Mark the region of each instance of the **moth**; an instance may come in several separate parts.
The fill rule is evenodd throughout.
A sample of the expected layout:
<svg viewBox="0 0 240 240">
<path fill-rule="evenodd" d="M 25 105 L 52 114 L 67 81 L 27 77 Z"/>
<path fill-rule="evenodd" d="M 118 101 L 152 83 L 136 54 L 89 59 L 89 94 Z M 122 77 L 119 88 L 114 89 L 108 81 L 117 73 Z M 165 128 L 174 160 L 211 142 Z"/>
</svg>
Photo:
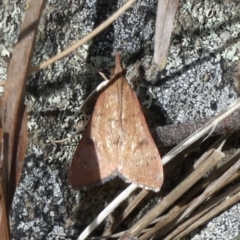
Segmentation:
<svg viewBox="0 0 240 240">
<path fill-rule="evenodd" d="M 137 96 L 126 79 L 121 63 L 120 55 L 116 53 L 116 59 L 115 74 L 108 85 L 99 96 L 96 103 L 91 117 L 85 131 L 73 157 L 69 172 L 70 183 L 74 189 L 83 189 L 104 183 L 114 177 L 119 176 L 127 182 L 135 183 L 140 187 L 156 191 L 160 190 L 163 180 L 163 169 L 160 155 L 149 130 L 139 102 Z"/>
</svg>

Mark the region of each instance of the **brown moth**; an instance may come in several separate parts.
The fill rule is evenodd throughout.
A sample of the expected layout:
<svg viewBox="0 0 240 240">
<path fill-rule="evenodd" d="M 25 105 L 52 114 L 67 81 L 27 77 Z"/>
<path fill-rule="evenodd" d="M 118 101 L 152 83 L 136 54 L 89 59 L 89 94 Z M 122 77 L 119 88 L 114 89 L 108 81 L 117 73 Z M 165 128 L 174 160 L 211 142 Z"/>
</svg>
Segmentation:
<svg viewBox="0 0 240 240">
<path fill-rule="evenodd" d="M 140 104 L 135 93 L 125 78 L 121 64 L 120 55 L 116 54 L 115 76 L 111 79 L 109 84 L 99 96 L 95 106 L 90 120 L 77 148 L 71 164 L 69 175 L 71 184 L 74 189 L 82 189 L 103 183 L 109 180 L 113 177 L 117 175 L 121 177 L 127 182 L 132 182 L 144 188 L 159 191 L 163 181 L 163 169 L 160 155 L 148 128 L 145 118 L 142 112 Z"/>
</svg>

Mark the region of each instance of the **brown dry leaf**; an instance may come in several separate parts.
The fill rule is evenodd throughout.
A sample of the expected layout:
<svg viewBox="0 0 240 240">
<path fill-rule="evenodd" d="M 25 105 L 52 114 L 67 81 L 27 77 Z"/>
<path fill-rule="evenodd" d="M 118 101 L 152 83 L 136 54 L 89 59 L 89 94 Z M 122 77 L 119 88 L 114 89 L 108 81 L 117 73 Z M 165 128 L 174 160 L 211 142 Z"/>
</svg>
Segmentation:
<svg viewBox="0 0 240 240">
<path fill-rule="evenodd" d="M 1 127 L 0 132 L 0 239 L 6 239 L 6 240 L 10 239 L 8 224 L 8 218 L 6 212 L 5 201 L 5 197 L 3 193 L 2 184 L 2 171 L 3 165 L 2 167 L 3 151 L 3 132 Z"/>
<path fill-rule="evenodd" d="M 1 181 L 0 183 L 0 239 L 9 240 L 10 238 L 8 223 L 8 218 L 6 212 L 5 204 L 5 200 L 4 198 L 2 186 Z"/>
<path fill-rule="evenodd" d="M 16 187 L 19 181 L 27 147 L 27 110 L 23 103 L 26 83 L 26 79 L 29 65 L 32 55 L 32 50 L 34 45 L 36 32 L 41 14 L 44 1 L 40 1 L 38 2 L 32 1 L 26 13 L 19 37 L 18 42 L 15 47 L 9 67 L 7 80 L 5 86 L 5 90 L 0 103 L 0 115 L 2 126 L 0 133 L 1 164 L 0 181 L 0 239 L 10 239 L 10 233 L 9 229 L 8 216 Z"/>
<path fill-rule="evenodd" d="M 27 144 L 28 128 L 27 124 L 28 120 L 27 108 L 26 105 L 24 111 L 23 115 L 22 122 L 19 135 L 18 147 L 17 156 L 17 161 L 15 169 L 16 174 L 15 175 L 16 177 L 15 186 L 14 190 L 16 188 L 20 179 L 21 175 L 22 168 L 24 163 L 25 156 L 27 148 Z"/>
<path fill-rule="evenodd" d="M 26 83 L 26 79 L 34 45 L 38 25 L 41 15 L 41 13 L 45 0 L 39 1 L 31 1 L 28 7 L 21 29 L 18 41 L 15 47 L 8 70 L 4 93 L 0 102 L 0 117 L 2 121 L 3 131 L 3 149 L 7 151 L 2 155 L 2 173 L 1 178 L 2 196 L 6 198 L 5 213 L 7 218 L 11 205 L 16 186 L 18 182 L 23 162 L 26 149 L 27 131 L 27 114 L 23 103 Z"/>
</svg>

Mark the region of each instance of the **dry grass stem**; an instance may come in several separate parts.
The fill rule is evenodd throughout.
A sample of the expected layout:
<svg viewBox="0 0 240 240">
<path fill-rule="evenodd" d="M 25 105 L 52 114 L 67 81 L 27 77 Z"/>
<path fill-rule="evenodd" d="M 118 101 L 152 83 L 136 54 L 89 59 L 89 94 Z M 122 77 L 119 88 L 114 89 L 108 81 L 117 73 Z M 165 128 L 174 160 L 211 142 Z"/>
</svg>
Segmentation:
<svg viewBox="0 0 240 240">
<path fill-rule="evenodd" d="M 31 74 L 35 73 L 61 59 L 69 54 L 90 40 L 97 35 L 111 24 L 120 16 L 125 13 L 125 11 L 131 7 L 137 0 L 129 0 L 110 17 L 90 33 L 77 42 L 60 53 L 47 61 L 43 63 L 38 66 L 32 67 L 29 72 L 29 74 Z"/>
<path fill-rule="evenodd" d="M 212 195 L 222 187 L 225 186 L 226 181 L 233 175 L 235 174 L 235 172 L 239 170 L 240 166 L 240 158 L 236 163 L 227 170 L 220 178 L 215 181 L 208 187 L 206 189 L 193 203 L 188 207 L 182 215 L 179 220 L 180 221 L 188 215 L 199 205 L 206 199 L 210 197 Z"/>
<path fill-rule="evenodd" d="M 131 193 L 136 190 L 138 186 L 134 184 L 132 184 L 127 188 L 104 209 L 92 222 L 81 234 L 77 239 L 77 240 L 81 240 L 86 239 L 89 235 L 109 214 L 121 203 L 127 198 L 128 198 Z"/>
<path fill-rule="evenodd" d="M 215 197 L 205 206 L 196 213 L 197 214 L 174 230 L 171 234 L 167 236 L 164 240 L 171 239 L 174 237 L 177 239 L 179 239 L 184 236 L 185 236 L 192 231 L 198 227 L 202 225 L 229 207 L 236 203 L 240 200 L 240 183 L 239 183 L 235 186 L 231 187 L 228 191 L 217 197 Z M 230 198 L 229 195 L 233 195 Z"/>
<path fill-rule="evenodd" d="M 176 227 L 178 218 L 183 211 L 195 201 L 193 199 L 191 203 L 189 203 L 189 200 L 193 198 L 196 194 L 204 189 L 222 174 L 225 170 L 226 169 L 235 162 L 236 162 L 236 158 L 240 157 L 239 153 L 233 157 L 223 166 L 212 173 L 211 172 L 210 176 L 203 181 L 198 184 L 189 192 L 186 195 L 183 200 L 172 209 L 168 214 L 163 217 L 158 218 L 153 222 L 159 222 L 151 229 L 152 230 L 154 235 L 157 231 L 159 232 L 157 236 L 157 237 L 162 238 L 166 233 L 175 228 Z M 239 178 L 240 173 L 238 170 L 235 174 L 230 177 L 227 181 L 222 184 L 221 188 L 225 187 L 225 186 Z M 231 193 L 231 191 L 227 191 L 226 195 L 230 193 Z"/>
<path fill-rule="evenodd" d="M 190 205 L 193 200 L 192 200 L 198 193 L 204 189 L 210 184 L 231 166 L 236 160 L 240 156 L 239 153 L 238 153 L 227 162 L 227 163 L 210 174 L 207 178 L 200 182 L 192 189 L 186 195 L 179 203 L 170 210 L 170 212 L 163 216 L 154 220 L 151 224 L 157 223 L 155 226 L 148 230 L 149 232 L 150 230 L 153 236 L 155 233 L 160 231 L 162 233 L 157 235 L 160 239 L 161 238 L 168 232 L 172 229 L 173 229 L 181 213 Z M 231 182 L 235 180 L 239 175 L 238 171 L 237 173 L 232 176 L 225 184 L 226 185 Z"/>
<path fill-rule="evenodd" d="M 173 24 L 178 6 L 179 2 L 179 0 L 158 0 L 157 10 L 157 14 L 155 30 L 154 54 L 153 59 L 153 64 L 157 65 L 160 71 L 165 68 L 167 62 L 168 50 L 170 42 L 173 26 Z"/>
<path fill-rule="evenodd" d="M 214 166 L 223 158 L 223 154 L 220 151 L 212 149 L 209 152 L 208 161 L 204 161 L 200 166 L 201 166 L 192 173 L 184 180 L 173 190 L 156 206 L 149 212 L 139 221 L 129 230 L 129 234 L 130 233 L 137 236 L 143 229 L 147 227 L 150 223 L 170 206 L 189 189 L 207 172 Z M 150 236 L 146 236 L 146 237 L 142 239 L 149 239 Z"/>
<path fill-rule="evenodd" d="M 127 217 L 135 208 L 149 193 L 150 192 L 144 189 L 143 189 L 127 207 L 121 214 L 117 217 L 112 225 L 106 229 L 102 235 L 103 236 L 107 236 L 111 235 L 116 228 L 124 221 Z"/>
<path fill-rule="evenodd" d="M 222 148 L 224 145 L 227 139 L 230 135 L 224 136 L 224 135 L 220 137 L 207 149 L 215 149 L 222 150 Z M 196 169 L 201 163 L 201 162 L 205 160 L 204 158 L 200 158 L 199 160 L 194 163 L 193 168 Z"/>
</svg>

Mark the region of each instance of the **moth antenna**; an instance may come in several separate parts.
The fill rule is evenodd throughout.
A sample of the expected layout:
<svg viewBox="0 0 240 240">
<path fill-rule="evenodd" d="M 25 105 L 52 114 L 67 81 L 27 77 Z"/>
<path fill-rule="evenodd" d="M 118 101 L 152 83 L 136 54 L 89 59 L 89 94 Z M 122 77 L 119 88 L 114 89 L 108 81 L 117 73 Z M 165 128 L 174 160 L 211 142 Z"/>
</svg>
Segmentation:
<svg viewBox="0 0 240 240">
<path fill-rule="evenodd" d="M 78 110 L 78 113 L 82 113 L 84 110 L 84 109 L 95 95 L 99 92 L 108 84 L 110 80 L 107 78 L 105 74 L 99 71 L 93 67 L 89 64 L 85 62 L 83 58 L 76 52 L 76 54 L 75 54 L 84 64 L 88 65 L 91 69 L 99 74 L 105 81 L 104 81 L 101 83 L 93 90 L 82 104 Z M 51 140 L 51 143 L 62 143 L 69 140 L 74 136 L 78 135 L 81 131 L 83 129 L 78 129 L 74 132 L 70 133 L 71 135 L 70 137 L 59 140 Z"/>
<path fill-rule="evenodd" d="M 106 76 L 105 74 L 99 71 L 100 72 L 98 72 L 101 77 L 106 81 L 110 81 Z"/>
<path fill-rule="evenodd" d="M 75 55 L 82 61 L 82 62 L 88 66 L 95 72 L 99 74 L 105 81 L 99 84 L 90 94 L 83 103 L 80 107 L 78 111 L 78 113 L 81 113 L 84 109 L 87 104 L 88 104 L 95 94 L 102 90 L 107 84 L 110 80 L 106 77 L 106 75 L 89 64 L 84 60 L 78 52 L 77 51 Z"/>
<path fill-rule="evenodd" d="M 95 94 L 102 90 L 109 82 L 109 80 L 106 80 L 104 81 L 97 86 L 89 95 L 80 107 L 78 111 L 78 113 L 84 112 L 83 111 L 87 104 L 88 104 Z"/>
</svg>

